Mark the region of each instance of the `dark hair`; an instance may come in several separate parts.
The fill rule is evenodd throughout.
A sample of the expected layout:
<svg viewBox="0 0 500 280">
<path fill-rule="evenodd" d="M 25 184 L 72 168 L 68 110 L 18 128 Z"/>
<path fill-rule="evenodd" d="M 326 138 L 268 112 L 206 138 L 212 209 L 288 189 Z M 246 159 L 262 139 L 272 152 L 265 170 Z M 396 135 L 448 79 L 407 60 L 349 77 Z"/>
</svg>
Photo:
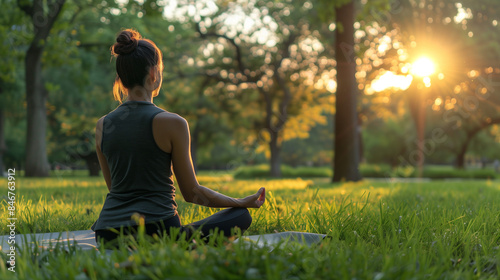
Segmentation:
<svg viewBox="0 0 500 280">
<path fill-rule="evenodd" d="M 114 83 L 113 92 L 115 99 L 122 103 L 124 88 L 131 89 L 137 85 L 144 86 L 145 78 L 152 67 L 158 66 L 160 71 L 163 71 L 162 53 L 152 40 L 145 39 L 136 31 L 131 29 L 127 29 L 120 32 L 116 39 L 116 43 L 111 48 L 111 52 L 116 58 L 116 66 L 117 76 Z"/>
</svg>

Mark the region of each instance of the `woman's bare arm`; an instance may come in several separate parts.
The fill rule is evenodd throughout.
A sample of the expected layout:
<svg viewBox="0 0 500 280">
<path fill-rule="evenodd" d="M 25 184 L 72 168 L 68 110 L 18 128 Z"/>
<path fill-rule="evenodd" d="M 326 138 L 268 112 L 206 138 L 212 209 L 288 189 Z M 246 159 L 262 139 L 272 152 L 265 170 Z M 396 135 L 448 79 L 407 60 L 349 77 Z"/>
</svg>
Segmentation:
<svg viewBox="0 0 500 280">
<path fill-rule="evenodd" d="M 103 126 L 104 118 L 103 116 L 97 123 L 96 128 L 96 134 L 95 138 L 96 142 L 96 151 L 101 169 L 109 192 L 110 190 L 111 192 L 111 177 L 109 167 L 105 158 L 105 157 L 101 151 L 101 142 L 103 130 Z"/>
<path fill-rule="evenodd" d="M 187 121 L 181 117 L 177 115 L 169 113 L 162 113 L 157 115 L 154 127 L 158 127 L 165 131 L 169 131 L 168 136 L 171 147 L 173 169 L 181 192 L 186 201 L 209 207 L 237 207 L 258 208 L 265 202 L 265 189 L 261 188 L 258 192 L 250 196 L 240 199 L 230 197 L 222 194 L 200 185 L 197 181 L 192 162 L 190 150 L 190 135 Z"/>
</svg>

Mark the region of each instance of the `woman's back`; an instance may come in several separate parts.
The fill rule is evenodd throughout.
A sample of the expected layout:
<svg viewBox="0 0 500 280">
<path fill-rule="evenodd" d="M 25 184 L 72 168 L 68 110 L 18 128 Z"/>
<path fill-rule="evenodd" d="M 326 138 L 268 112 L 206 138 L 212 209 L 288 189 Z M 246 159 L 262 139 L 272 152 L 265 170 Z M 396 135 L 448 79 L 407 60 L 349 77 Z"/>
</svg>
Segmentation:
<svg viewBox="0 0 500 280">
<path fill-rule="evenodd" d="M 157 107 L 152 103 L 143 101 L 129 101 L 124 103 L 104 118 L 101 147 L 102 152 L 106 157 L 111 173 L 111 193 L 124 193 L 136 191 L 167 191 L 171 190 L 173 184 L 172 180 L 171 165 L 171 154 L 165 152 L 158 147 L 153 136 L 152 125 L 153 118 L 159 113 L 166 112 Z"/>
<path fill-rule="evenodd" d="M 111 187 L 100 217 L 95 229 L 131 224 L 130 216 L 135 213 L 143 214 L 149 223 L 176 214 L 175 191 L 173 184 L 171 169 L 171 154 L 165 152 L 159 148 L 154 139 L 152 127 L 153 119 L 158 113 L 166 112 L 149 102 L 141 101 L 127 101 L 104 117 L 101 144 L 101 150 L 105 157 L 109 167 L 111 178 Z"/>
</svg>

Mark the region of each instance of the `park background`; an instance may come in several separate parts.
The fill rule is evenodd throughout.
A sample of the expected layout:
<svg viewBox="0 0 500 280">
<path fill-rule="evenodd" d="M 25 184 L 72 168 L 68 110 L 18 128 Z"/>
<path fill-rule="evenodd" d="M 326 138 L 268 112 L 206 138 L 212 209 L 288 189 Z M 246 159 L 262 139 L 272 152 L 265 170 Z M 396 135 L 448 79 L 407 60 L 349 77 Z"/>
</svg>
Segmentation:
<svg viewBox="0 0 500 280">
<path fill-rule="evenodd" d="M 499 141 L 499 34 L 497 1 L 358 1 L 356 6 L 345 8 L 335 18 L 335 7 L 347 1 L 195 1 L 6 1 L 2 3 L 0 94 L 0 169 L 13 168 L 26 171 L 26 176 L 47 176 L 50 170 L 88 168 L 93 175 L 99 174 L 94 141 L 96 120 L 118 106 L 111 93 L 115 72 L 110 50 L 116 35 L 123 28 L 134 28 L 157 43 L 164 54 L 164 80 L 160 96 L 155 99 L 155 104 L 185 117 L 191 126 L 193 159 L 197 169 L 234 169 L 244 165 L 266 164 L 270 166 L 270 175 L 280 177 L 280 164 L 292 166 L 338 166 L 339 179 L 360 180 L 356 170 L 361 162 L 369 177 L 423 175 L 418 169 L 423 163 L 467 169 L 487 167 L 498 168 L 500 156 Z M 344 30 L 343 39 L 335 40 L 336 32 Z M 494 172 L 487 172 L 481 177 L 494 176 Z M 398 166 L 408 168 L 393 172 Z"/>
<path fill-rule="evenodd" d="M 231 196 L 242 197 L 265 185 L 267 192 L 266 205 L 252 212 L 254 221 L 247 234 L 299 231 L 327 234 L 329 238 L 316 247 L 256 248 L 240 242 L 227 246 L 176 244 L 167 238 L 158 244 L 128 243 L 135 249 L 132 253 L 124 247 L 108 255 L 98 251 L 33 248 L 19 248 L 15 279 L 164 279 L 169 277 L 215 279 L 498 279 L 500 272 L 500 184 L 496 179 L 499 166 L 500 116 L 499 110 L 500 2 L 493 0 L 436 0 L 186 1 L 2 0 L 0 7 L 0 170 L 15 169 L 15 175 L 0 179 L 1 186 L 16 181 L 16 234 L 88 230 L 100 212 L 107 190 L 98 168 L 94 144 L 95 122 L 120 104 L 111 97 L 115 71 L 110 49 L 120 29 L 134 28 L 157 44 L 164 54 L 164 82 L 154 104 L 185 117 L 190 123 L 193 158 L 201 184 Z M 217 211 L 184 202 L 178 193 L 179 213 L 184 224 L 203 218 Z M 8 216 L 9 196 L 2 195 L 2 217 Z M 4 261 L 0 265 L 0 278 L 13 278 Z M 434 179 L 405 179 L 400 177 L 421 177 Z M 8 228 L 2 226 L 2 234 L 8 234 Z"/>
</svg>

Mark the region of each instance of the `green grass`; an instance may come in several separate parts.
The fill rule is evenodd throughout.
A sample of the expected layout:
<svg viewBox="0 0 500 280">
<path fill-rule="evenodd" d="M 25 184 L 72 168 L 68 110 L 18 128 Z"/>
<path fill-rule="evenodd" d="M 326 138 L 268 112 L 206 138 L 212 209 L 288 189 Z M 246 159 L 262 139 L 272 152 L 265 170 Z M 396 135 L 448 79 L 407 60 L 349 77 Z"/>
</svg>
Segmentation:
<svg viewBox="0 0 500 280">
<path fill-rule="evenodd" d="M 124 247 L 108 255 L 98 251 L 82 251 L 74 247 L 68 253 L 59 248 L 52 251 L 38 249 L 22 252 L 17 256 L 16 273 L 7 271 L 4 263 L 0 263 L 0 279 L 248 279 L 494 279 L 498 279 L 500 270 L 500 182 L 483 180 L 479 181 L 412 183 L 389 183 L 374 181 L 365 181 L 357 183 L 330 184 L 328 179 L 233 180 L 231 174 L 207 172 L 199 176 L 200 183 L 226 194 L 239 197 L 251 194 L 263 185 L 268 189 L 267 203 L 260 209 L 251 211 L 254 221 L 247 234 L 268 233 L 279 231 L 304 231 L 328 234 L 332 238 L 313 248 L 300 246 L 283 246 L 272 250 L 239 243 L 215 246 L 200 244 L 195 248 L 187 242 L 174 242 L 167 237 L 155 243 L 128 241 L 136 250 L 130 252 Z M 98 215 L 107 191 L 102 179 L 79 176 L 42 179 L 17 178 L 17 215 L 21 231 L 40 232 L 89 229 Z M 178 194 L 179 212 L 183 223 L 206 217 L 217 210 L 184 203 Z M 6 221 L 6 196 L 2 197 L 2 218 Z M 7 181 L 2 178 L 0 184 L 6 192 Z M 8 230 L 1 226 L 3 235 Z"/>
</svg>

